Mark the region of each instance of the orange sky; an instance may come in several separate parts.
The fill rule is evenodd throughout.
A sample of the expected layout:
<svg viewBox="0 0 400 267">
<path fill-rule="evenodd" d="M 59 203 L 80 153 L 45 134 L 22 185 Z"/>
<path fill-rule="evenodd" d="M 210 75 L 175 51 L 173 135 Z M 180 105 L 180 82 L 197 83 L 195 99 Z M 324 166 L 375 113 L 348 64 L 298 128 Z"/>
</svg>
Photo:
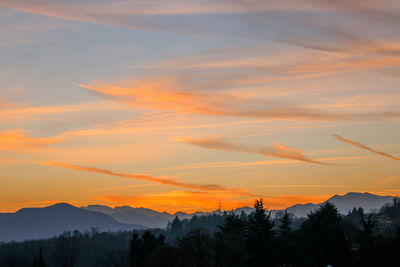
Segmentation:
<svg viewBox="0 0 400 267">
<path fill-rule="evenodd" d="M 0 0 L 1 35 L 0 48 L 0 212 L 11 212 L 27 206 L 44 206 L 59 202 L 67 202 L 77 206 L 95 204 L 146 207 L 161 211 L 207 211 L 217 209 L 220 202 L 226 210 L 252 204 L 255 198 L 263 197 L 267 207 L 273 209 L 284 208 L 297 203 L 320 202 L 335 194 L 366 191 L 384 195 L 396 195 L 400 189 L 399 169 L 400 94 L 399 85 L 400 63 L 399 2 L 390 0 L 340 1 L 291 0 L 287 1 L 192 0 L 152 1 L 96 1 Z"/>
</svg>

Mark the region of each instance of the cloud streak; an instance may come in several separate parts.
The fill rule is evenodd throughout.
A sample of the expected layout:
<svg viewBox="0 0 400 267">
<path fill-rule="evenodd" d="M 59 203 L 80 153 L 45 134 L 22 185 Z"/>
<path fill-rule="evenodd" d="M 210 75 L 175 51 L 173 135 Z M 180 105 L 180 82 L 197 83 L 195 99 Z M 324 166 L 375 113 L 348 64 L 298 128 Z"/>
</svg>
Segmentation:
<svg viewBox="0 0 400 267">
<path fill-rule="evenodd" d="M 333 134 L 334 137 L 340 141 L 354 146 L 371 152 L 397 161 L 400 161 L 400 158 L 386 153 L 384 152 L 378 151 L 374 149 L 362 144 L 345 138 L 339 135 L 335 134 Z"/>
<path fill-rule="evenodd" d="M 352 46 L 371 47 L 380 47 L 380 43 L 376 41 L 378 29 L 384 29 L 387 34 L 388 29 L 396 30 L 400 21 L 400 16 L 394 11 L 399 7 L 396 1 L 386 0 L 360 1 L 345 1 L 337 0 L 333 1 L 299 0 L 288 1 L 230 0 L 211 1 L 197 0 L 186 1 L 176 0 L 166 2 L 157 0 L 144 2 L 139 0 L 101 2 L 94 0 L 79 1 L 31 0 L 0 0 L 0 6 L 31 13 L 60 18 L 88 22 L 112 25 L 136 29 L 154 30 L 181 34 L 198 35 L 222 35 L 261 40 L 269 39 L 278 40 L 309 48 L 342 52 L 352 50 Z"/>
<path fill-rule="evenodd" d="M 270 146 L 258 147 L 253 147 L 240 144 L 236 144 L 216 139 L 177 139 L 183 142 L 189 144 L 197 146 L 208 149 L 218 150 L 230 152 L 251 153 L 274 157 L 283 158 L 301 161 L 311 163 L 328 165 L 330 164 L 322 162 L 309 158 L 302 154 L 300 150 L 276 143 Z"/>
<path fill-rule="evenodd" d="M 314 109 L 298 105 L 282 104 L 275 101 L 262 100 L 243 96 L 238 96 L 227 93 L 217 93 L 192 91 L 185 88 L 185 84 L 178 79 L 171 77 L 169 78 L 145 79 L 133 81 L 127 81 L 115 84 L 95 83 L 88 85 L 79 85 L 89 90 L 101 97 L 109 100 L 136 108 L 160 110 L 204 115 L 237 117 L 266 119 L 289 120 L 332 121 L 374 120 L 375 119 L 395 119 L 400 118 L 400 112 L 354 113 L 350 114 L 344 113 L 334 113 L 324 110 Z"/>
<path fill-rule="evenodd" d="M 222 186 L 218 184 L 207 184 L 203 185 L 186 183 L 178 181 L 173 179 L 154 177 L 149 175 L 135 174 L 128 174 L 124 173 L 116 172 L 109 170 L 102 169 L 82 166 L 66 164 L 57 162 L 39 162 L 39 164 L 52 166 L 69 169 L 90 172 L 102 174 L 112 176 L 145 181 L 167 185 L 180 187 L 197 190 L 213 192 L 221 192 L 233 194 L 238 195 L 252 195 L 245 190 L 241 189 L 229 188 Z"/>
<path fill-rule="evenodd" d="M 28 151 L 32 151 L 44 149 L 51 145 L 60 143 L 64 141 L 62 137 L 42 137 L 44 138 L 36 137 L 31 137 L 26 134 L 23 130 L 19 129 L 16 129 L 7 131 L 0 132 L 0 151 L 19 152 Z"/>
<path fill-rule="evenodd" d="M 280 165 L 287 165 L 301 163 L 296 160 L 269 160 L 267 161 L 243 162 L 231 162 L 227 161 L 217 162 L 211 162 L 197 163 L 186 165 L 169 167 L 154 169 L 158 171 L 161 170 L 179 170 L 177 171 L 183 170 L 202 169 L 225 168 L 227 167 L 232 168 L 241 168 L 262 166 L 273 165 L 277 166 Z M 335 157 L 323 158 L 317 160 L 319 161 L 345 161 L 357 159 L 365 159 L 370 157 L 368 156 L 354 156 L 350 157 Z"/>
<path fill-rule="evenodd" d="M 57 115 L 64 114 L 70 114 L 90 112 L 112 111 L 116 111 L 121 110 L 121 106 L 113 104 L 107 103 L 106 101 L 100 102 L 91 102 L 75 104 L 66 105 L 50 106 L 37 106 L 33 107 L 25 106 L 21 106 L 14 103 L 9 103 L 9 105 L 2 109 L 0 109 L 0 121 L 18 120 L 25 119 L 40 118 Z"/>
</svg>

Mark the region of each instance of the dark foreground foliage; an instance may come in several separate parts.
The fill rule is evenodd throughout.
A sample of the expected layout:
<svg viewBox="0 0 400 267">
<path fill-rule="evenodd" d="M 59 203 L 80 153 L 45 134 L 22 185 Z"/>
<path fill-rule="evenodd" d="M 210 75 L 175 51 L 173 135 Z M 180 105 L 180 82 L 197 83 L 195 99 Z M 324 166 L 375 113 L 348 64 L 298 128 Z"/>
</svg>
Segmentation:
<svg viewBox="0 0 400 267">
<path fill-rule="evenodd" d="M 213 266 L 217 267 L 262 266 L 349 266 L 400 266 L 400 204 L 396 198 L 393 204 L 386 206 L 378 213 L 366 215 L 361 208 L 352 210 L 345 216 L 340 215 L 334 205 L 326 202 L 317 210 L 309 214 L 306 219 L 294 219 L 286 212 L 275 218 L 271 218 L 269 211 L 264 208 L 262 200 L 256 200 L 253 213 L 247 215 L 243 213 L 239 215 L 226 213 L 197 217 L 187 220 L 174 219 L 165 230 L 155 229 L 148 231 L 109 233 L 100 233 L 94 229 L 89 232 L 67 232 L 60 236 L 52 239 L 0 244 L 0 267 L 30 267 L 92 267 L 155 267 L 159 266 L 184 267 L 203 267 Z"/>
</svg>

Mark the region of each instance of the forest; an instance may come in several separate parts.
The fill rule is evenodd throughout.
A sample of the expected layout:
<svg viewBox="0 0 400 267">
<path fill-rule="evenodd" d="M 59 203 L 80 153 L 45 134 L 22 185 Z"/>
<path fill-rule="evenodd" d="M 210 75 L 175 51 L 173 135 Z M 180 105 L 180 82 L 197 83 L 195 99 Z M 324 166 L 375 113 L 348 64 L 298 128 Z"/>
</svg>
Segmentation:
<svg viewBox="0 0 400 267">
<path fill-rule="evenodd" d="M 362 208 L 355 208 L 346 215 L 341 215 L 333 204 L 327 202 L 304 218 L 296 218 L 284 211 L 273 218 L 261 199 L 255 200 L 254 211 L 249 214 L 234 214 L 230 212 L 223 212 L 205 216 L 197 216 L 182 220 L 177 217 L 164 229 L 118 232 L 100 232 L 95 229 L 82 233 L 78 231 L 64 233 L 60 236 L 48 239 L 6 243 L 0 244 L 0 267 L 17 267 L 22 266 L 45 267 L 90 267 L 94 266 L 121 267 L 155 267 L 159 266 L 174 267 L 200 267 L 213 266 L 217 267 L 262 266 L 334 266 L 400 266 L 400 202 L 396 197 L 392 204 L 382 207 L 378 212 L 366 214 Z"/>
</svg>

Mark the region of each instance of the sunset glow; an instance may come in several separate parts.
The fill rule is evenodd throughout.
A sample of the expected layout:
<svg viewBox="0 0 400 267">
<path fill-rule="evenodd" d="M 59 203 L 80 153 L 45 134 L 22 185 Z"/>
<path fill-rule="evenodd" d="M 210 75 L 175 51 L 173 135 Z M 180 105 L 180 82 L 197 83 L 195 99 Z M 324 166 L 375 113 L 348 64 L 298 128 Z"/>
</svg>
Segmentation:
<svg viewBox="0 0 400 267">
<path fill-rule="evenodd" d="M 399 18 L 400 2 L 389 0 L 343 1 L 291 0 L 287 1 L 231 0 L 174 0 L 165 2 L 160 0 L 65 1 L 43 0 L 0 0 L 0 76 L 0 212 L 13 212 L 24 207 L 41 207 L 60 202 L 66 202 L 76 206 L 99 204 L 112 207 L 126 205 L 170 212 L 213 211 L 221 206 L 226 210 L 253 205 L 254 199 L 263 198 L 265 206 L 271 209 L 281 209 L 299 203 L 319 203 L 333 195 L 351 192 L 369 192 L 381 195 L 397 195 L 400 191 L 400 43 Z"/>
</svg>

